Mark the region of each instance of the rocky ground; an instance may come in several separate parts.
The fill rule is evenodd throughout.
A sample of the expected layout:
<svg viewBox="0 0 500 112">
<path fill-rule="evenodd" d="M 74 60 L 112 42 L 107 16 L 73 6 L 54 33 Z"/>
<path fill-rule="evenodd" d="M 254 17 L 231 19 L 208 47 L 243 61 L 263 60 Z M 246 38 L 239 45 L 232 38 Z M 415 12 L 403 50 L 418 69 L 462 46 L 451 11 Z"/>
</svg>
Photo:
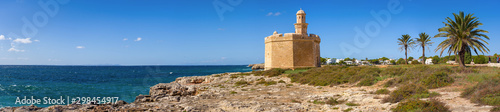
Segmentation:
<svg viewBox="0 0 500 112">
<path fill-rule="evenodd" d="M 0 109 L 0 111 L 78 111 L 209 111 L 222 112 L 227 111 L 231 112 L 238 111 L 274 111 L 278 112 L 313 111 L 333 111 L 372 112 L 389 111 L 397 105 L 397 103 L 382 103 L 381 99 L 389 95 L 383 95 L 373 94 L 377 89 L 385 88 L 381 85 L 386 81 L 381 81 L 372 86 L 362 87 L 358 87 L 353 85 L 325 86 L 313 86 L 291 83 L 289 78 L 283 76 L 274 77 L 233 75 L 238 73 L 225 73 L 207 76 L 181 77 L 175 81 L 170 83 L 161 83 L 151 87 L 149 95 L 139 95 L 134 102 L 128 103 L 121 101 L 115 104 L 105 104 L 97 105 L 89 104 L 79 105 L 75 104 L 67 105 L 56 105 L 45 108 L 41 108 L 34 106 L 8 107 Z M 445 103 L 452 111 L 463 112 L 489 111 L 492 107 L 473 104 L 469 100 L 459 97 L 461 91 L 455 86 L 430 90 L 441 94 L 437 99 Z M 397 88 L 386 88 L 392 91 Z"/>
</svg>

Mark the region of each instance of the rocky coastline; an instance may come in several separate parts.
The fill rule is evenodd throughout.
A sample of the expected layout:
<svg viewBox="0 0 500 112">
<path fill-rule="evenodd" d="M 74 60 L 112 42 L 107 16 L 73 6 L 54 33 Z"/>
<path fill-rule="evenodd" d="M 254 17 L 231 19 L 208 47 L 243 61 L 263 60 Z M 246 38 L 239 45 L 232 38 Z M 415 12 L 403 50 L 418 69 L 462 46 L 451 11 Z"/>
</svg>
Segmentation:
<svg viewBox="0 0 500 112">
<path fill-rule="evenodd" d="M 294 83 L 290 82 L 290 78 L 285 75 L 274 77 L 247 75 L 238 75 L 241 73 L 224 73 L 205 76 L 179 77 L 175 81 L 168 83 L 161 83 L 154 86 L 150 87 L 149 95 L 141 95 L 137 96 L 134 102 L 129 103 L 122 101 L 112 104 L 81 104 L 55 105 L 44 108 L 33 106 L 7 107 L 0 109 L 1 112 L 23 112 L 27 111 L 48 112 L 69 112 L 92 111 L 153 111 L 176 112 L 182 111 L 193 112 L 203 112 L 207 111 L 214 112 L 266 111 L 279 112 L 318 111 L 351 111 L 356 112 L 361 111 L 365 112 L 378 111 L 389 111 L 397 105 L 397 103 L 382 103 L 382 98 L 388 96 L 383 94 L 374 94 L 375 91 L 382 88 L 383 80 L 372 86 L 365 86 L 361 87 L 349 84 L 334 86 L 313 86 Z M 438 99 L 445 103 L 453 111 L 473 112 L 474 111 L 489 111 L 493 106 L 479 106 L 459 97 L 459 92 L 447 91 L 451 88 L 442 88 L 433 90 L 442 94 Z M 397 88 L 393 87 L 388 89 L 392 91 Z"/>
</svg>

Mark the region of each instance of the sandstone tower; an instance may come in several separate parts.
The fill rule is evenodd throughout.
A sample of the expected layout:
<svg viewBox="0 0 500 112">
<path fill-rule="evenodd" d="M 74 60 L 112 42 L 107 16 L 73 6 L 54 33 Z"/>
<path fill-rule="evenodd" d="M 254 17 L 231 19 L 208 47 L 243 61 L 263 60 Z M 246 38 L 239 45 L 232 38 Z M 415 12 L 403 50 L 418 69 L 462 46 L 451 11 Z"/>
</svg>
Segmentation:
<svg viewBox="0 0 500 112">
<path fill-rule="evenodd" d="M 265 68 L 266 70 L 274 68 L 294 69 L 298 68 L 309 67 L 320 67 L 320 47 L 319 45 L 321 40 L 318 35 L 312 34 L 308 35 L 307 30 L 308 23 L 305 22 L 305 13 L 302 9 L 297 12 L 296 16 L 297 22 L 293 25 L 295 25 L 295 33 L 291 33 L 279 34 L 275 31 L 272 35 L 265 38 Z"/>
</svg>

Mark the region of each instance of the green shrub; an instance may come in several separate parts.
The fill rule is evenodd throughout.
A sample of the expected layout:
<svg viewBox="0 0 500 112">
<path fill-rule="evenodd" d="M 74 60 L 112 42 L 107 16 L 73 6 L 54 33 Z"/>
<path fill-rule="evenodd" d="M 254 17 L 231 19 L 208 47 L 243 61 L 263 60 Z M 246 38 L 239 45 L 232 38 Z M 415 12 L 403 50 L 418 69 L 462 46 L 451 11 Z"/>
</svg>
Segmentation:
<svg viewBox="0 0 500 112">
<path fill-rule="evenodd" d="M 376 83 L 378 81 L 373 77 L 368 77 L 370 78 L 365 78 L 360 81 L 357 85 L 358 86 L 370 86 Z"/>
<path fill-rule="evenodd" d="M 235 86 L 245 85 L 250 84 L 246 81 L 242 80 L 238 81 L 235 83 Z"/>
<path fill-rule="evenodd" d="M 269 82 L 265 83 L 265 86 L 274 85 L 278 83 L 275 81 L 267 81 Z"/>
<path fill-rule="evenodd" d="M 433 92 L 429 93 L 425 93 L 415 94 L 411 97 L 414 98 L 432 98 L 438 96 L 440 96 L 440 94 L 436 92 Z"/>
<path fill-rule="evenodd" d="M 472 102 L 477 103 L 491 105 L 496 106 L 500 106 L 500 77 L 498 74 L 496 77 L 492 77 L 483 81 L 484 82 L 480 82 L 474 86 L 467 88 L 462 92 L 461 96 L 467 98 L 469 98 Z"/>
<path fill-rule="evenodd" d="M 342 111 L 345 112 L 351 112 L 349 111 L 353 110 L 353 108 L 349 108 L 345 110 Z"/>
<path fill-rule="evenodd" d="M 311 103 L 316 104 L 325 104 L 325 102 L 319 100 L 315 100 Z"/>
<path fill-rule="evenodd" d="M 292 74 L 301 73 L 309 70 L 310 69 L 312 68 L 297 68 L 299 69 L 291 70 L 287 70 L 283 73 L 286 74 Z"/>
<path fill-rule="evenodd" d="M 435 73 L 431 74 L 433 75 L 428 76 L 423 80 L 421 80 L 421 84 L 425 86 L 430 89 L 442 87 L 449 85 L 454 82 L 454 79 L 448 76 L 448 74 L 444 72 L 439 72 Z"/>
<path fill-rule="evenodd" d="M 379 77 L 380 69 L 376 67 L 359 67 L 351 66 L 353 67 L 343 66 L 327 66 L 325 67 L 317 68 L 313 68 L 305 72 L 300 73 L 296 74 L 292 74 L 288 75 L 292 82 L 295 82 L 317 86 L 338 85 L 338 84 L 351 83 L 361 82 L 360 86 L 364 86 L 373 85 L 375 81 L 376 77 Z"/>
<path fill-rule="evenodd" d="M 397 72 L 402 75 L 400 75 L 395 77 L 384 84 L 385 87 L 390 87 L 408 83 L 420 83 L 425 86 L 431 87 L 432 88 L 436 88 L 446 86 L 452 83 L 453 83 L 453 78 L 449 77 L 448 74 L 450 74 L 460 72 L 469 72 L 470 68 L 462 69 L 457 67 L 439 66 L 420 65 L 416 65 L 416 66 L 404 68 L 405 69 L 398 69 L 403 71 L 402 72 L 402 73 L 395 68 L 393 69 L 389 68 L 385 70 L 393 70 Z M 389 74 L 392 72 L 385 72 L 385 71 L 381 73 Z"/>
<path fill-rule="evenodd" d="M 343 103 L 345 101 L 341 101 L 335 98 L 330 98 L 324 103 L 331 105 L 335 105 Z"/>
<path fill-rule="evenodd" d="M 388 94 L 391 92 L 389 90 L 384 88 L 385 89 L 380 89 L 376 91 L 375 90 L 375 94 Z"/>
<path fill-rule="evenodd" d="M 472 87 L 467 88 L 461 93 L 462 97 L 469 98 L 473 102 L 483 104 L 498 106 L 500 106 L 500 76 L 496 75 L 498 76 L 492 77 L 489 79 L 484 80 L 483 82 L 479 82 L 479 83 Z"/>
<path fill-rule="evenodd" d="M 405 74 L 406 68 L 398 67 L 388 67 L 379 74 L 382 76 L 400 76 Z"/>
<path fill-rule="evenodd" d="M 231 75 L 230 78 L 238 78 L 238 75 Z"/>
<path fill-rule="evenodd" d="M 256 76 L 266 76 L 271 77 L 278 76 L 284 73 L 286 70 L 285 70 L 278 68 L 272 68 L 274 69 L 263 71 L 253 71 L 252 73 Z"/>
<path fill-rule="evenodd" d="M 348 106 L 358 106 L 360 105 L 355 103 L 349 102 L 345 104 Z"/>
<path fill-rule="evenodd" d="M 230 91 L 230 94 L 236 94 L 238 93 L 234 91 Z"/>
<path fill-rule="evenodd" d="M 392 109 L 395 112 L 450 112 L 449 108 L 445 106 L 445 104 L 434 99 L 432 99 L 429 101 L 424 101 L 416 99 L 411 99 L 401 103 L 399 103 L 396 108 Z"/>
<path fill-rule="evenodd" d="M 281 80 L 279 80 L 278 83 L 287 83 L 285 81 Z"/>
<path fill-rule="evenodd" d="M 420 64 L 422 64 L 416 60 L 415 60 L 411 61 L 412 66 L 413 65 Z"/>
<path fill-rule="evenodd" d="M 441 60 L 437 55 L 433 57 L 432 58 L 432 63 L 435 64 L 439 64 L 439 63 Z"/>
<path fill-rule="evenodd" d="M 262 84 L 264 84 L 266 86 L 278 84 L 277 83 L 276 81 L 271 81 L 259 80 L 261 81 L 257 82 L 257 85 Z"/>
<path fill-rule="evenodd" d="M 478 55 L 480 56 L 475 56 L 474 61 L 475 64 L 486 64 L 488 62 L 487 58 L 483 55 Z"/>
<path fill-rule="evenodd" d="M 383 99 L 383 102 L 388 102 L 395 103 L 400 101 L 406 99 L 413 97 L 413 95 L 418 94 L 424 94 L 429 93 L 428 90 L 424 87 L 419 85 L 413 84 L 406 84 L 404 85 L 399 87 L 395 90 L 389 94 L 389 96 Z"/>
</svg>

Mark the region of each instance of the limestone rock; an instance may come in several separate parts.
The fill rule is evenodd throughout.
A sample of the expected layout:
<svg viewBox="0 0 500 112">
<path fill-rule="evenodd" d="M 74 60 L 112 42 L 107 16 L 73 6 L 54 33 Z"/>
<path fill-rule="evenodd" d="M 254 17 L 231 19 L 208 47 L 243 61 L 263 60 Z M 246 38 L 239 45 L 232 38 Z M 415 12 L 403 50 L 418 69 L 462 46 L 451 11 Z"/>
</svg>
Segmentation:
<svg viewBox="0 0 500 112">
<path fill-rule="evenodd" d="M 195 95 L 196 91 L 196 89 L 194 86 L 190 86 L 182 85 L 178 83 L 161 83 L 154 86 L 150 87 L 150 91 L 149 93 L 153 101 L 156 101 L 156 99 L 169 96 L 190 96 Z"/>
<path fill-rule="evenodd" d="M 264 69 L 265 65 L 264 63 L 260 64 L 252 64 L 248 66 L 253 68 L 251 69 L 253 70 Z"/>
</svg>

